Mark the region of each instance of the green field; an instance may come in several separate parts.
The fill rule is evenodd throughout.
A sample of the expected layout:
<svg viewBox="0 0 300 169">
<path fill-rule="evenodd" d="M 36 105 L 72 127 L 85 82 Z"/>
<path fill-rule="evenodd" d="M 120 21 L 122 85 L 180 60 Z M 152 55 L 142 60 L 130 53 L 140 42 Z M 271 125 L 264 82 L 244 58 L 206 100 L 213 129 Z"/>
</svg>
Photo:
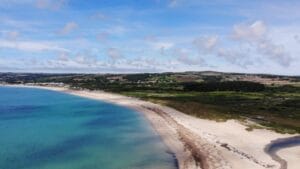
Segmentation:
<svg viewBox="0 0 300 169">
<path fill-rule="evenodd" d="M 249 130 L 258 127 L 258 128 L 263 126 L 274 130 L 278 132 L 287 133 L 300 133 L 300 93 L 274 92 L 236 92 L 228 91 L 206 92 L 163 92 L 135 91 L 131 92 L 121 92 L 121 94 L 136 97 L 172 107 L 187 114 L 193 115 L 201 118 L 210 119 L 218 121 L 224 121 L 230 119 L 238 119 L 243 121 L 248 120 L 254 121 L 261 125 L 249 125 Z"/>
</svg>

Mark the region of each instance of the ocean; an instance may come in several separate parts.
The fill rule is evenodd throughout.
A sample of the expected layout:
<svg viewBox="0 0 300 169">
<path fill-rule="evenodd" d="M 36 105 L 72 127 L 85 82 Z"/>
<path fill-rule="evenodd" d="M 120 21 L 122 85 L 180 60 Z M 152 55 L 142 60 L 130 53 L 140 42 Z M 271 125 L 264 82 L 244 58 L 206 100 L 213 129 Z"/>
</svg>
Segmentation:
<svg viewBox="0 0 300 169">
<path fill-rule="evenodd" d="M 147 120 L 140 113 L 130 109 L 99 101 L 48 90 L 29 88 L 0 87 L 0 169 L 176 169 L 176 162 L 173 155 L 163 143 L 160 137 L 156 134 Z"/>
</svg>

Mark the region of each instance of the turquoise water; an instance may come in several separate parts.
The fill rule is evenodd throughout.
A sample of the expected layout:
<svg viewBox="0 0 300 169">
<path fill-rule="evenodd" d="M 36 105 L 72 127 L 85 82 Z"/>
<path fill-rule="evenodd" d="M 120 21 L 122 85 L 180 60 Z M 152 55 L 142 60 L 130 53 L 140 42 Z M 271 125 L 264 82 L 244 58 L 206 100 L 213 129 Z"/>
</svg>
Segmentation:
<svg viewBox="0 0 300 169">
<path fill-rule="evenodd" d="M 23 88 L 0 87 L 0 169 L 173 169 L 177 167 L 173 156 L 162 142 L 159 136 L 155 134 L 149 123 L 138 113 L 129 109 L 98 101 L 46 90 Z"/>
</svg>

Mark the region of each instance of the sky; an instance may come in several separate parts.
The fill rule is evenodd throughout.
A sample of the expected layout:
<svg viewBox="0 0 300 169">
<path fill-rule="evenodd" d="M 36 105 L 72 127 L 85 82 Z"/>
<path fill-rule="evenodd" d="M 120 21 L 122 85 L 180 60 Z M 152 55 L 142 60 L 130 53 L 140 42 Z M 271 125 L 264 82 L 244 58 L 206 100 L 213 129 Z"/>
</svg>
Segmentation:
<svg viewBox="0 0 300 169">
<path fill-rule="evenodd" d="M 230 72 L 260 73 L 290 75 L 300 75 L 300 0 L 294 0 L 159 0 L 95 0 L 91 1 L 83 0 L 0 0 L 0 72 L 35 72 L 58 73 L 133 73 L 158 72 L 204 71 L 208 70 Z"/>
</svg>

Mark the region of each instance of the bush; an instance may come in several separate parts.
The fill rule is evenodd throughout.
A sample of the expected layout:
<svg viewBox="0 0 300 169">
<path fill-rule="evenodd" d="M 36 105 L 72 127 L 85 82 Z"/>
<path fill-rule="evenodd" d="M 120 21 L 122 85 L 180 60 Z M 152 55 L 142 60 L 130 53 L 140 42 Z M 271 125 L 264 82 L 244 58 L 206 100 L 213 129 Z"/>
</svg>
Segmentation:
<svg viewBox="0 0 300 169">
<path fill-rule="evenodd" d="M 253 92 L 265 91 L 265 86 L 262 84 L 253 82 L 243 81 L 226 81 L 224 82 L 206 82 L 200 83 L 194 82 L 184 83 L 183 86 L 184 90 L 187 91 L 198 91 L 202 92 L 221 91 L 234 91 Z"/>
</svg>

